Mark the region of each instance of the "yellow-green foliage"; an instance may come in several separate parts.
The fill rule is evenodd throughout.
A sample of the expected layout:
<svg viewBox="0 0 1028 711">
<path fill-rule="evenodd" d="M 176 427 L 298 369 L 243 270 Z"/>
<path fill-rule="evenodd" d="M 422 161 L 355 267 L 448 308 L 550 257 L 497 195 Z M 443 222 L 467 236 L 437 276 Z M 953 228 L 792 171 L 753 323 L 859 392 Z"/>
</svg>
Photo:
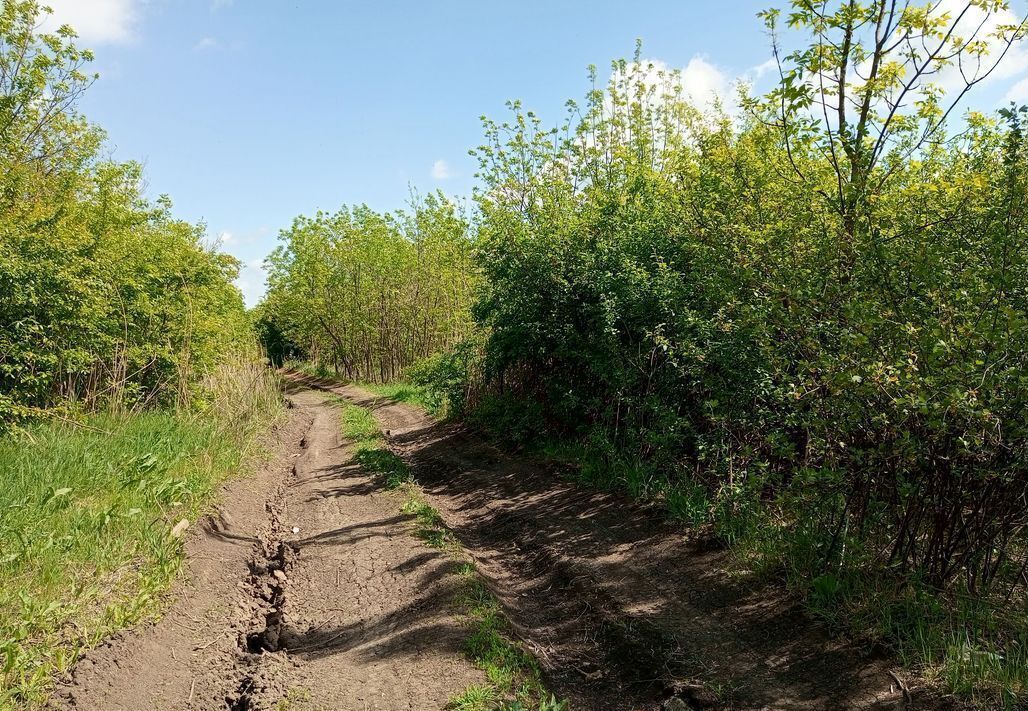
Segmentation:
<svg viewBox="0 0 1028 711">
<path fill-rule="evenodd" d="M 84 71 L 92 56 L 75 48 L 73 35 L 66 28 L 53 35 L 37 35 L 35 29 L 41 10 L 32 0 L 5 2 L 0 13 L 0 171 L 0 428 L 61 402 L 74 399 L 87 405 L 138 406 L 189 400 L 198 380 L 223 360 L 225 353 L 252 338 L 239 292 L 231 283 L 237 272 L 236 260 L 204 246 L 204 228 L 174 219 L 166 196 L 150 203 L 143 195 L 140 165 L 103 160 L 103 134 L 75 112 L 76 100 L 94 78 Z"/>
<path fill-rule="evenodd" d="M 265 343 L 274 358 L 277 348 L 330 367 L 352 380 L 388 381 L 398 376 L 408 365 L 456 342 L 468 332 L 471 322 L 469 308 L 477 278 L 472 261 L 470 227 L 457 205 L 440 194 L 431 194 L 414 202 L 410 211 L 381 215 L 364 206 L 345 208 L 336 213 L 297 218 L 290 229 L 282 234 L 283 243 L 269 258 L 269 293 L 262 307 L 266 324 Z"/>
</svg>

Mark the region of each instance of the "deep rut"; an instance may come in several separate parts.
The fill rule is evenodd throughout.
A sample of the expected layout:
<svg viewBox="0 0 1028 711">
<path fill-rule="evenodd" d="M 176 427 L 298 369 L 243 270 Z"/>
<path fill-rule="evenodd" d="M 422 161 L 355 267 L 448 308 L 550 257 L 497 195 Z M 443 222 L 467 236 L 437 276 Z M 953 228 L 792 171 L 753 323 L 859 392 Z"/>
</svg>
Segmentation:
<svg viewBox="0 0 1028 711">
<path fill-rule="evenodd" d="M 454 610 L 458 584 L 450 557 L 412 537 L 397 495 L 385 491 L 353 462 L 348 445 L 340 440 L 339 411 L 322 392 L 299 389 L 289 395 L 294 406 L 272 439 L 274 458 L 248 478 L 231 482 L 223 492 L 221 509 L 188 536 L 186 569 L 174 591 L 176 599 L 159 622 L 114 639 L 82 659 L 53 705 L 68 708 L 106 710 L 177 709 L 251 711 L 270 709 L 438 709 L 468 685 L 485 683 L 484 674 L 467 661 L 461 649 L 468 632 Z"/>
</svg>

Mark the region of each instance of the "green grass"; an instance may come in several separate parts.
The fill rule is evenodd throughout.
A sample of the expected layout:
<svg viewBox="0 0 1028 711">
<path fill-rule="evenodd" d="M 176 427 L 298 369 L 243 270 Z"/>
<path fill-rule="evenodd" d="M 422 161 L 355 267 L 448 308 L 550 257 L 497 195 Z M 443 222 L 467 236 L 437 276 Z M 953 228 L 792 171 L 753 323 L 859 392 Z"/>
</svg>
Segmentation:
<svg viewBox="0 0 1028 711">
<path fill-rule="evenodd" d="M 892 648 L 905 666 L 918 669 L 926 679 L 982 708 L 1018 709 L 1028 695 L 1028 617 L 1022 605 L 1012 604 L 1006 608 L 957 592 L 935 593 L 917 583 L 898 585 L 884 576 L 871 576 L 851 571 L 847 574 L 823 575 L 815 580 L 806 602 L 814 615 L 851 634 L 884 642 Z"/>
<path fill-rule="evenodd" d="M 0 591 L 0 708 L 29 707 L 43 703 L 54 677 L 68 671 L 81 652 L 112 633 L 157 611 L 161 596 L 181 565 L 181 540 L 170 533 L 180 519 L 194 519 L 211 500 L 219 482 L 237 468 L 248 439 L 231 435 L 213 425 L 210 417 L 162 412 L 123 416 L 92 416 L 79 427 L 66 423 L 43 423 L 0 441 L 0 577 L 4 581 Z"/>
<path fill-rule="evenodd" d="M 462 590 L 458 600 L 459 609 L 466 618 L 470 633 L 465 645 L 465 653 L 487 675 L 488 685 L 470 687 L 450 701 L 449 708 L 456 709 L 519 711 L 566 711 L 568 702 L 558 700 L 545 689 L 536 659 L 513 640 L 506 619 L 498 602 L 485 586 L 472 564 L 468 562 L 460 566 L 457 573 L 462 579 Z"/>
<path fill-rule="evenodd" d="M 415 518 L 417 536 L 429 545 L 436 548 L 445 548 L 452 545 L 456 545 L 452 536 L 445 527 L 440 513 L 421 498 L 416 488 L 412 485 L 408 485 L 407 490 L 408 497 L 401 510 L 405 513 L 412 514 Z"/>
<path fill-rule="evenodd" d="M 406 463 L 389 449 L 372 414 L 368 410 L 352 404 L 341 398 L 335 399 L 342 412 L 342 436 L 354 444 L 354 459 L 364 469 L 382 480 L 388 489 L 397 489 L 410 482 L 412 478 L 410 470 Z"/>
<path fill-rule="evenodd" d="M 437 397 L 433 397 L 425 388 L 404 382 L 394 382 L 385 384 L 365 383 L 359 383 L 360 386 L 378 395 L 394 401 L 413 405 L 420 408 L 433 416 L 442 416 L 442 408 Z"/>
<path fill-rule="evenodd" d="M 314 363 L 309 361 L 297 360 L 287 360 L 283 365 L 284 369 L 296 371 L 315 378 L 334 380 L 343 380 L 334 370 L 323 363 Z"/>
</svg>

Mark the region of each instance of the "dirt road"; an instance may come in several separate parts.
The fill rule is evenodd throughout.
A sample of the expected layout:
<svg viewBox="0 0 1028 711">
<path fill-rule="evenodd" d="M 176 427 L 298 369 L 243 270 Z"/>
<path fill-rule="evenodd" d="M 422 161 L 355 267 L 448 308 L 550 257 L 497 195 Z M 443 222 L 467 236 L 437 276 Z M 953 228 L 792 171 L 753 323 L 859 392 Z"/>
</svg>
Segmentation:
<svg viewBox="0 0 1028 711">
<path fill-rule="evenodd" d="M 408 461 L 425 493 L 484 576 L 525 645 L 538 659 L 550 688 L 577 709 L 879 709 L 935 707 L 902 690 L 891 673 L 903 674 L 886 659 L 828 635 L 776 589 L 728 572 L 727 554 L 688 540 L 653 511 L 618 496 L 581 489 L 531 459 L 508 456 L 476 434 L 435 422 L 415 408 L 380 399 L 357 387 L 319 385 L 372 411 L 394 450 Z M 290 396 L 296 404 L 280 433 L 277 458 L 252 478 L 233 483 L 224 494 L 224 515 L 190 537 L 188 568 L 171 611 L 157 625 L 125 636 L 91 654 L 77 669 L 63 703 L 78 709 L 440 709 L 455 692 L 484 680 L 459 649 L 467 633 L 453 614 L 453 559 L 413 538 L 394 498 L 359 469 L 339 439 L 338 413 L 322 393 L 296 383 Z"/>
<path fill-rule="evenodd" d="M 382 490 L 352 462 L 350 450 L 340 440 L 339 412 L 324 393 L 305 389 L 289 395 L 294 405 L 278 433 L 275 458 L 251 477 L 232 482 L 224 492 L 221 514 L 192 533 L 187 544 L 187 564 L 172 607 L 156 625 L 125 635 L 88 655 L 74 670 L 74 680 L 59 701 L 66 707 L 102 711 L 309 709 L 438 709 L 467 685 L 485 682 L 484 674 L 467 662 L 460 648 L 468 633 L 453 613 L 454 576 L 446 575 L 455 561 L 411 536 L 395 495 Z"/>
</svg>

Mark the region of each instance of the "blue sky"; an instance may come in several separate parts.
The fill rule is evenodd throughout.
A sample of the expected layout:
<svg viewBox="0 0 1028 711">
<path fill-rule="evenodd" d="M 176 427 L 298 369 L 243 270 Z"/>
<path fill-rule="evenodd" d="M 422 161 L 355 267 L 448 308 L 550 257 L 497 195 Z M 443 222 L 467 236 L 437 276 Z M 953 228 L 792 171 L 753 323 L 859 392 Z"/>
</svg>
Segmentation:
<svg viewBox="0 0 1028 711">
<path fill-rule="evenodd" d="M 411 186 L 423 191 L 439 188 L 457 197 L 470 194 L 475 166 L 467 151 L 481 139 L 479 116 L 504 117 L 504 101 L 517 98 L 552 122 L 561 119 L 566 98 L 580 98 L 587 89 L 586 66 L 592 63 L 605 70 L 612 58 L 631 56 L 636 38 L 644 41 L 644 56 L 685 70 L 685 83 L 700 93 L 729 90 L 735 76 L 756 76 L 771 54 L 756 11 L 783 0 L 673 0 L 642 3 L 520 0 L 500 3 L 466 0 L 345 2 L 324 0 L 46 0 L 60 20 L 76 26 L 83 45 L 94 48 L 100 79 L 81 102 L 84 113 L 107 130 L 114 158 L 144 162 L 151 194 L 169 193 L 181 218 L 206 221 L 211 234 L 223 236 L 223 248 L 245 262 L 239 284 L 251 306 L 264 290 L 260 263 L 295 216 L 362 202 L 382 211 L 403 206 Z M 1028 53 L 1010 59 L 1010 69 L 978 95 L 975 106 L 994 107 L 1008 97 L 1028 99 Z"/>
</svg>

